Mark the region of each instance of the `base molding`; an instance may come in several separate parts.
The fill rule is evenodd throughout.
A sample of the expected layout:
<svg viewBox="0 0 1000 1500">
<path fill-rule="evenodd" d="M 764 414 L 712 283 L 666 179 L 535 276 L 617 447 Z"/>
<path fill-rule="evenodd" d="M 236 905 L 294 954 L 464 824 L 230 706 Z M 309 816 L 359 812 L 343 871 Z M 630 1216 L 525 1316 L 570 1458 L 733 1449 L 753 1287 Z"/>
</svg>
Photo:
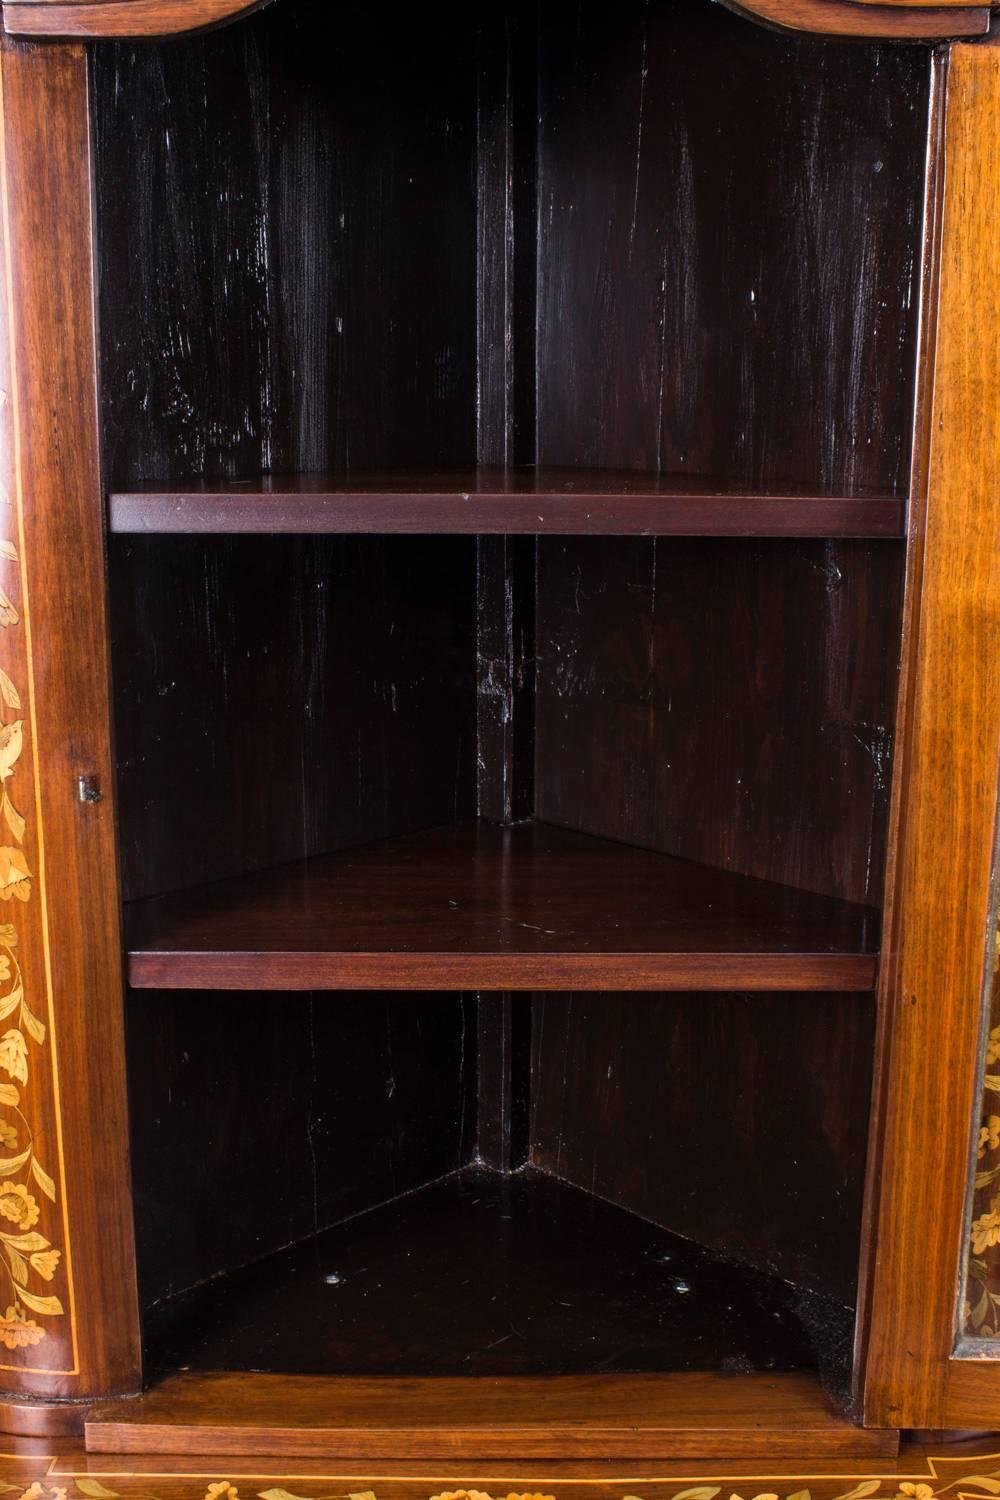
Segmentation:
<svg viewBox="0 0 1000 1500">
<path fill-rule="evenodd" d="M 50 1402 L 39 1400 L 4 1398 L 0 1400 L 0 1432 L 26 1437 L 75 1437 L 83 1434 L 89 1403 L 76 1401 Z"/>
<path fill-rule="evenodd" d="M 310 1377 L 216 1373 L 176 1375 L 137 1400 L 98 1406 L 89 1413 L 85 1429 L 87 1452 L 237 1455 L 303 1458 L 452 1460 L 553 1459 L 777 1458 L 808 1452 L 819 1457 L 888 1458 L 898 1453 L 898 1432 L 858 1428 L 833 1408 L 815 1375 L 807 1373 L 733 1375 L 700 1372 L 644 1376 L 517 1377 L 499 1379 Z"/>
</svg>

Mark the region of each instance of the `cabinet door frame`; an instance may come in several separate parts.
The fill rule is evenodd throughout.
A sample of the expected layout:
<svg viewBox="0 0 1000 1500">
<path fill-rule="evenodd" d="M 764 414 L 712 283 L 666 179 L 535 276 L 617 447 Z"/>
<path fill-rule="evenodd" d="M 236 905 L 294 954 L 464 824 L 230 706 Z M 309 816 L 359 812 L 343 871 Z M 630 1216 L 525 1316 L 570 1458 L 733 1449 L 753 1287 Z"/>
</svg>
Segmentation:
<svg viewBox="0 0 1000 1500">
<path fill-rule="evenodd" d="M 937 64 L 931 121 L 924 306 L 911 513 L 910 560 L 893 817 L 893 864 L 889 874 L 880 997 L 880 1026 L 868 1198 L 868 1264 L 864 1267 L 859 1359 L 865 1422 L 873 1426 L 969 1428 L 1000 1427 L 1000 1355 L 957 1356 L 958 1309 L 967 1257 L 967 1208 L 980 1103 L 984 995 L 1000 754 L 1000 384 L 1000 36 L 980 44 L 956 44 Z"/>
</svg>

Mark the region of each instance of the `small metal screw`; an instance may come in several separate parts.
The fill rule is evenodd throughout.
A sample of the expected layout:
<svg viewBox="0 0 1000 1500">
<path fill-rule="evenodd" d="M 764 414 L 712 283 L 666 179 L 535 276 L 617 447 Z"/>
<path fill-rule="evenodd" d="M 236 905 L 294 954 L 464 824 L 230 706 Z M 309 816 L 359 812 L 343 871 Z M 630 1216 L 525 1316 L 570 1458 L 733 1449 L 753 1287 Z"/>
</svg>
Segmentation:
<svg viewBox="0 0 1000 1500">
<path fill-rule="evenodd" d="M 101 802 L 103 795 L 99 778 L 96 774 L 86 774 L 78 776 L 78 793 L 79 801 L 84 804 L 95 804 Z"/>
</svg>

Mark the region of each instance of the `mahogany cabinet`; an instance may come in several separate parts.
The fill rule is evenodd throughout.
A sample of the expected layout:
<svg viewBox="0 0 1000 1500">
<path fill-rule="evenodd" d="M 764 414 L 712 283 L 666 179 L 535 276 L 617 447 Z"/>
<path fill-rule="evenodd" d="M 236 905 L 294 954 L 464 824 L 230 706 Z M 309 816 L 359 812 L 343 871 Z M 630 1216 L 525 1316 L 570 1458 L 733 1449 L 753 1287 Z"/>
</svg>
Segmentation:
<svg viewBox="0 0 1000 1500">
<path fill-rule="evenodd" d="M 1000 741 L 1000 46 L 987 9 L 962 3 L 754 0 L 738 14 L 703 0 L 503 0 L 422 8 L 319 0 L 4 0 L 1 66 L 0 638 L 0 1212 L 2 1427 L 21 1434 L 85 1433 L 90 1451 L 480 1460 L 891 1456 L 901 1428 L 1000 1428 L 1000 1044 L 995 837 Z"/>
</svg>

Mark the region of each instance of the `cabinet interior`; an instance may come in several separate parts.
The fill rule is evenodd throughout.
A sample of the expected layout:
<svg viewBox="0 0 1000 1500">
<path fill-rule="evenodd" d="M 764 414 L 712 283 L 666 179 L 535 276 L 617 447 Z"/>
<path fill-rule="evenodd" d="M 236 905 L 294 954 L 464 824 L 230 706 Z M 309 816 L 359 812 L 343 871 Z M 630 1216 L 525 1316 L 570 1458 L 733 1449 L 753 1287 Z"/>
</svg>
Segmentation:
<svg viewBox="0 0 1000 1500">
<path fill-rule="evenodd" d="M 109 538 L 121 863 L 129 952 L 128 1045 L 134 1185 L 149 1378 L 178 1369 L 410 1376 L 816 1370 L 842 1394 L 848 1387 L 861 1229 L 905 547 L 928 77 L 928 49 L 836 44 L 773 34 L 702 0 L 625 0 L 612 10 L 553 1 L 424 12 L 283 0 L 226 30 L 172 43 L 103 45 L 92 54 L 104 446 L 107 487 L 133 518 Z M 690 500 L 708 489 L 733 501 L 728 534 L 701 535 L 690 504 L 679 535 L 532 533 L 533 488 L 590 496 L 642 483 Z M 407 514 L 371 499 L 371 526 L 266 535 L 260 519 L 277 476 L 329 497 L 367 487 L 410 496 Z M 519 524 L 421 533 L 419 495 L 432 487 L 461 501 L 498 469 L 516 494 Z M 171 494 L 192 535 L 161 534 L 134 497 Z M 837 535 L 816 535 L 802 496 L 856 505 Z M 772 495 L 786 496 L 781 535 L 757 533 Z M 900 525 L 886 536 L 884 502 L 899 501 Z"/>
</svg>

